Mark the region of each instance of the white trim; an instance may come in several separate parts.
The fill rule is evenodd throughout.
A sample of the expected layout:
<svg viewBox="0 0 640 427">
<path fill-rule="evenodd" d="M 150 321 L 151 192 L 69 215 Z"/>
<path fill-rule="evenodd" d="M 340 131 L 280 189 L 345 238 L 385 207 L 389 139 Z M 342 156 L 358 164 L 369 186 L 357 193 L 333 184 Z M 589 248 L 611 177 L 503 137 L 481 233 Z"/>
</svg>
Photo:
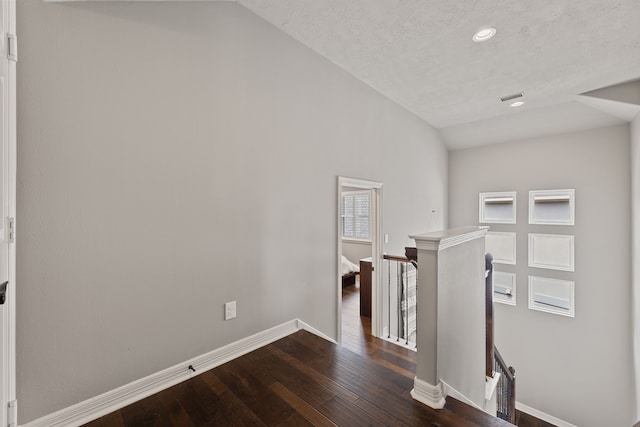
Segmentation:
<svg viewBox="0 0 640 427">
<path fill-rule="evenodd" d="M 487 233 L 488 227 L 462 227 L 453 229 L 439 231 L 425 234 L 411 235 L 409 237 L 415 240 L 417 249 L 420 250 L 441 251 L 451 247 L 459 245 L 479 238 L 483 238 Z"/>
<path fill-rule="evenodd" d="M 479 223 L 516 224 L 517 200 L 517 191 L 511 191 L 509 192 L 499 192 L 479 193 Z M 511 205 L 511 213 L 509 217 L 505 218 L 487 218 L 486 205 L 490 205 L 492 204 L 498 204 Z"/>
<path fill-rule="evenodd" d="M 341 216 L 342 188 L 348 187 L 372 190 L 371 207 L 371 245 L 373 273 L 372 278 L 372 336 L 379 337 L 382 330 L 381 301 L 378 297 L 381 293 L 382 277 L 381 259 L 383 255 L 382 234 L 382 193 L 383 183 L 347 177 L 338 176 L 337 199 L 337 219 Z M 336 231 L 337 241 L 336 268 L 337 325 L 336 337 L 339 344 L 342 340 L 342 277 L 341 273 L 342 239 L 342 234 L 339 221 L 337 221 Z"/>
<path fill-rule="evenodd" d="M 575 283 L 570 281 L 534 276 L 528 276 L 528 309 L 575 318 Z M 548 302 L 544 303 L 535 300 L 536 291 L 535 290 L 536 285 L 546 285 L 547 289 L 547 293 L 538 293 L 539 298 L 546 298 Z M 566 309 L 560 306 L 549 305 L 549 300 L 552 301 L 554 300 L 568 303 L 569 308 Z M 553 295 L 557 290 L 564 291 L 563 294 L 568 294 L 568 299 L 563 298 L 564 295 Z"/>
<path fill-rule="evenodd" d="M 383 184 L 379 182 L 347 177 L 338 176 L 341 188 L 343 186 L 356 188 L 369 189 L 377 189 L 382 188 Z"/>
<path fill-rule="evenodd" d="M 254 350 L 303 329 L 335 343 L 336 341 L 299 319 L 294 319 L 222 347 L 210 352 L 100 395 L 32 421 L 20 427 L 77 427 L 159 392 Z M 416 400 L 437 410 L 444 407 L 446 394 L 479 409 L 477 405 L 467 399 L 453 388 L 443 383 L 434 386 L 416 378 L 410 395 Z M 569 423 L 516 401 L 516 409 L 561 427 L 578 427 Z M 191 364 L 196 370 L 195 374 L 187 368 Z M 448 391 L 445 395 L 443 388 Z"/>
<path fill-rule="evenodd" d="M 342 240 L 343 243 L 357 244 L 366 245 L 370 246 L 372 243 L 371 239 L 361 239 L 347 238 L 343 237 Z"/>
<path fill-rule="evenodd" d="M 501 374 L 494 371 L 493 373 L 493 377 L 485 377 L 485 400 L 490 401 L 493 397 L 499 381 Z"/>
<path fill-rule="evenodd" d="M 17 408 L 16 395 L 16 309 L 17 305 L 16 296 L 16 239 L 15 234 L 12 242 L 8 244 L 7 275 L 8 284 L 5 304 L 0 312 L 3 317 L 1 336 L 2 342 L 0 346 L 0 423 L 14 422 Z M 0 201 L 0 220 L 5 228 L 7 217 L 16 218 L 16 185 L 17 145 L 16 128 L 17 124 L 16 87 L 17 77 L 15 60 L 4 60 L 6 67 L 6 84 L 3 88 L 6 90 L 1 101 L 6 115 L 0 119 L 4 121 L 4 134 L 1 138 L 6 138 L 7 146 L 0 145 L 0 149 L 7 149 L 3 154 L 6 158 L 5 192 L 7 198 Z M 3 37 L 11 36 L 16 38 L 16 0 L 6 0 L 2 2 Z M 2 207 L 6 202 L 8 209 L 6 213 Z M 5 38 L 5 49 L 8 49 L 8 42 Z"/>
<path fill-rule="evenodd" d="M 261 347 L 287 336 L 301 329 L 316 333 L 324 338 L 328 338 L 297 318 L 269 329 L 239 340 L 217 349 L 138 380 L 30 422 L 21 427 L 74 427 L 82 425 L 170 387 Z M 189 365 L 194 366 L 196 373 L 189 370 Z"/>
<path fill-rule="evenodd" d="M 343 241 L 348 240 L 355 242 L 372 243 L 372 222 L 373 208 L 372 203 L 373 193 L 372 189 L 344 190 L 340 189 L 341 197 L 340 203 L 341 211 L 340 218 L 341 222 L 340 226 L 341 230 L 341 237 Z M 356 220 L 356 205 L 355 196 L 364 194 L 368 200 L 368 211 L 367 216 L 368 224 L 367 228 L 368 238 L 355 237 L 356 228 L 355 224 Z M 345 196 L 353 196 L 353 201 L 354 205 L 353 208 L 353 236 L 344 236 L 344 230 L 342 226 L 344 222 L 345 216 L 342 210 Z"/>
<path fill-rule="evenodd" d="M 517 256 L 516 255 L 517 241 L 515 232 L 497 232 L 491 231 L 486 233 L 485 248 L 493 257 L 494 264 L 499 264 L 516 265 Z"/>
<path fill-rule="evenodd" d="M 432 385 L 415 377 L 414 380 L 414 387 L 410 393 L 412 398 L 434 409 L 442 409 L 445 404 L 445 395 L 443 392 L 443 388 L 442 384 Z"/>
<path fill-rule="evenodd" d="M 553 424 L 558 427 L 578 427 L 575 425 L 555 417 L 533 408 L 516 401 L 516 409 L 522 412 L 526 413 L 539 419 L 547 422 Z"/>
<path fill-rule="evenodd" d="M 517 294 L 516 275 L 512 273 L 493 270 L 493 298 L 494 302 L 507 305 L 516 306 L 517 304 Z M 496 286 L 505 288 L 510 290 L 512 294 L 508 295 L 496 292 Z"/>
<path fill-rule="evenodd" d="M 297 325 L 298 330 L 305 330 L 326 340 L 332 343 L 337 344 L 339 343 L 337 341 L 318 330 L 314 328 L 305 322 L 299 319 L 296 319 Z"/>
<path fill-rule="evenodd" d="M 529 267 L 575 272 L 575 247 L 573 235 L 548 234 L 528 233 L 528 263 Z M 545 241 L 549 242 L 554 241 L 557 243 L 552 248 L 558 256 L 558 258 L 567 256 L 567 263 L 555 262 L 550 262 L 540 259 L 540 253 L 536 247 L 536 242 L 541 243 Z M 545 248 L 540 252 L 548 258 L 551 249 L 547 243 Z"/>
<path fill-rule="evenodd" d="M 559 190 L 533 190 L 529 191 L 529 224 L 552 225 L 575 225 L 575 189 L 561 189 Z M 567 217 L 563 218 L 542 220 L 535 218 L 535 206 L 538 204 L 548 204 L 550 203 L 568 203 L 568 210 Z"/>
<path fill-rule="evenodd" d="M 450 396 L 470 406 L 480 410 L 485 411 L 481 407 L 451 386 L 445 382 L 441 380 L 443 386 L 444 396 Z"/>
<path fill-rule="evenodd" d="M 511 203 L 514 201 L 514 197 L 485 197 L 484 200 L 485 204 L 506 204 Z"/>
</svg>

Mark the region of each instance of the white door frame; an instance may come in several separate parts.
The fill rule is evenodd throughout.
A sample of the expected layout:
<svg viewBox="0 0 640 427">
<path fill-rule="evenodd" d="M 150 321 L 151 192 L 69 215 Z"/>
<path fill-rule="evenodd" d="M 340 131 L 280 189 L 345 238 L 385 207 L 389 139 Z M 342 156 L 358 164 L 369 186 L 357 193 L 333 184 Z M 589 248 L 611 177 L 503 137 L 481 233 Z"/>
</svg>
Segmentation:
<svg viewBox="0 0 640 427">
<path fill-rule="evenodd" d="M 9 243 L 9 218 L 16 218 L 16 165 L 17 161 L 16 146 L 16 69 L 17 51 L 12 51 L 17 48 L 17 43 L 12 43 L 11 52 L 13 59 L 9 60 L 9 43 L 8 34 L 16 35 L 16 0 L 2 0 L 0 6 L 2 10 L 2 29 L 0 47 L 2 54 L 1 61 L 6 61 L 2 65 L 6 72 L 2 95 L 1 99 L 3 114 L 0 118 L 3 122 L 4 133 L 1 137 L 7 141 L 6 149 L 0 145 L 0 149 L 6 150 L 2 158 L 6 161 L 2 168 L 5 174 L 6 185 L 2 192 L 6 197 L 0 202 L 7 207 L 6 214 L 2 214 L 6 209 L 0 209 L 0 219 L 3 223 L 2 231 L 6 234 L 0 239 L 3 245 L 8 244 L 8 279 L 7 298 L 0 312 L 2 318 L 0 336 L 0 425 L 17 426 L 17 417 L 15 377 L 16 367 L 15 361 L 16 327 L 16 294 L 15 290 L 16 266 L 16 252 L 14 243 Z M 15 233 L 12 233 L 12 239 L 15 243 Z"/>
<path fill-rule="evenodd" d="M 350 187 L 359 188 L 365 190 L 372 190 L 373 195 L 372 202 L 372 265 L 373 269 L 372 280 L 372 335 L 377 337 L 382 329 L 381 325 L 382 317 L 380 314 L 381 302 L 379 299 L 382 274 L 381 273 L 381 262 L 383 254 L 382 239 L 382 190 L 383 184 L 379 182 L 339 176 L 337 190 L 337 259 L 337 333 L 336 335 L 338 344 L 342 342 L 342 281 L 341 266 L 342 244 L 342 232 L 339 219 L 341 214 L 341 195 L 343 187 Z"/>
</svg>

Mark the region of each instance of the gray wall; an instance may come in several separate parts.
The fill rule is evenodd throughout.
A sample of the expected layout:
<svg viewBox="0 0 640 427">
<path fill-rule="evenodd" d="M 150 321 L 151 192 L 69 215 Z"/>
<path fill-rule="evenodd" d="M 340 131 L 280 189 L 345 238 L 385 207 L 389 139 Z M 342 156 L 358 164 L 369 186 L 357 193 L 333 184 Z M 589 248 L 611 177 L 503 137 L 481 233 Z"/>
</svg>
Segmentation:
<svg viewBox="0 0 640 427">
<path fill-rule="evenodd" d="M 635 421 L 640 420 L 640 114 L 638 114 L 632 122 L 630 127 L 631 137 L 631 157 L 632 179 L 631 183 L 632 191 L 631 204 L 632 202 L 632 272 L 633 282 L 632 286 L 633 302 L 633 338 L 635 370 L 635 402 L 636 408 Z"/>
<path fill-rule="evenodd" d="M 18 70 L 18 227 L 17 385 L 21 424 L 104 392 L 291 319 L 298 317 L 334 338 L 337 330 L 337 175 L 384 182 L 384 231 L 392 236 L 387 252 L 401 251 L 409 233 L 443 228 L 446 221 L 447 153 L 434 129 L 235 3 L 172 2 L 55 4 L 36 0 L 20 0 L 17 12 L 21 54 Z M 223 322 L 223 302 L 237 299 L 238 319 Z"/>
<path fill-rule="evenodd" d="M 438 253 L 438 291 L 437 295 L 438 305 L 437 371 L 439 378 L 481 408 L 485 409 L 486 351 L 486 323 L 484 274 L 485 270 L 484 255 L 485 242 L 484 237 L 448 248 Z"/>
<path fill-rule="evenodd" d="M 342 253 L 347 259 L 356 264 L 359 264 L 359 260 L 363 258 L 372 257 L 372 247 L 371 243 L 360 242 L 356 242 L 342 241 Z"/>
<path fill-rule="evenodd" d="M 449 157 L 449 222 L 451 227 L 478 223 L 478 192 L 517 190 L 518 204 L 517 225 L 491 225 L 491 231 L 517 231 L 517 266 L 496 265 L 497 270 L 515 272 L 517 276 L 517 307 L 495 304 L 495 330 L 496 344 L 508 363 L 515 367 L 517 378 L 517 401 L 581 427 L 630 426 L 634 420 L 631 330 L 630 197 L 629 126 L 623 126 L 452 152 Z M 575 273 L 527 268 L 527 232 L 575 234 Z M 529 189 L 572 188 L 576 190 L 575 226 L 529 226 L 527 213 Z M 575 281 L 576 316 L 569 318 L 527 309 L 527 278 L 529 274 Z"/>
</svg>

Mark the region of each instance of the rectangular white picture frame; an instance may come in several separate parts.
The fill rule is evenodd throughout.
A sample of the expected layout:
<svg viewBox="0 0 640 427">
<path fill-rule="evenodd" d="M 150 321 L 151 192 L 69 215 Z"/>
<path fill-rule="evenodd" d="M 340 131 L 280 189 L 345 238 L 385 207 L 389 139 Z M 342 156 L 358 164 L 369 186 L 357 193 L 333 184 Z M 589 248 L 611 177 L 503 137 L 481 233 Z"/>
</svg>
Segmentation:
<svg viewBox="0 0 640 427">
<path fill-rule="evenodd" d="M 494 263 L 514 265 L 516 264 L 516 233 L 508 232 L 496 232 L 488 231 L 485 237 L 485 251 L 490 253 L 493 257 Z"/>
<path fill-rule="evenodd" d="M 565 316 L 570 317 L 575 317 L 575 282 L 534 276 L 529 276 L 528 281 L 528 308 L 534 310 Z"/>
<path fill-rule="evenodd" d="M 486 223 L 516 224 L 516 191 L 509 192 L 488 192 L 479 194 L 479 223 Z"/>
<path fill-rule="evenodd" d="M 493 298 L 495 302 L 509 305 L 516 306 L 516 275 L 512 273 L 502 272 L 493 270 Z"/>
<path fill-rule="evenodd" d="M 529 224 L 554 225 L 575 225 L 575 189 L 561 189 L 559 190 L 533 190 L 529 192 Z"/>
<path fill-rule="evenodd" d="M 540 234 L 530 233 L 528 236 L 528 260 L 529 267 L 566 271 L 575 271 L 574 235 L 546 234 Z"/>
</svg>

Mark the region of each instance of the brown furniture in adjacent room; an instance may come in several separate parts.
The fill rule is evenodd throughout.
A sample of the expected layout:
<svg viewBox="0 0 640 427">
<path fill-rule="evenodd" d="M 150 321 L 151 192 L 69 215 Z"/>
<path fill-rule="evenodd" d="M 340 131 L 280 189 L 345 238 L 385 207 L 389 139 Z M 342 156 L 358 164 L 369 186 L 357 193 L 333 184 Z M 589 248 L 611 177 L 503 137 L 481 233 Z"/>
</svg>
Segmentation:
<svg viewBox="0 0 640 427">
<path fill-rule="evenodd" d="M 373 269 L 372 262 L 372 257 L 360 259 L 360 315 L 366 317 L 371 317 L 372 295 L 372 273 Z"/>
<path fill-rule="evenodd" d="M 350 273 L 343 274 L 342 277 L 342 286 L 343 288 L 351 285 L 355 285 L 356 283 L 356 276 L 360 273 L 356 272 L 348 272 Z"/>
</svg>

